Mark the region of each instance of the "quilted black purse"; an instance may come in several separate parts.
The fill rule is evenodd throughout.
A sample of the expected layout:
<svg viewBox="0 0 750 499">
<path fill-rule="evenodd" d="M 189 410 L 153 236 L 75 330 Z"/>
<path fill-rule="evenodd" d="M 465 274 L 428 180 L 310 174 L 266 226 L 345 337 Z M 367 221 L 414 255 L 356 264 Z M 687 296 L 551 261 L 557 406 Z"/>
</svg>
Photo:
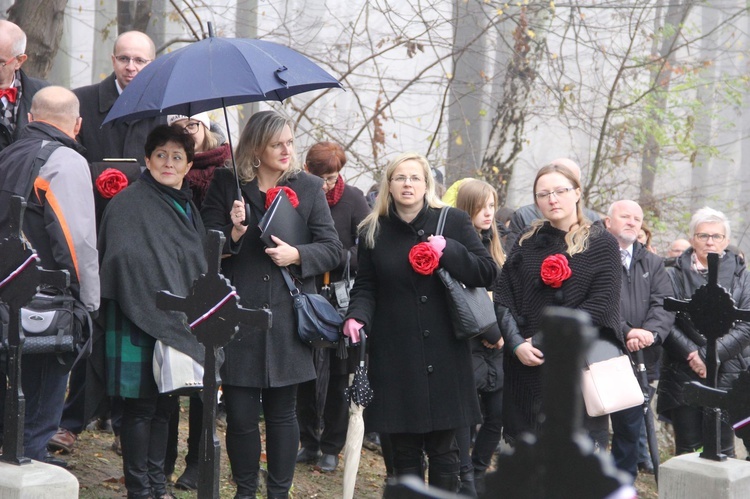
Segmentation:
<svg viewBox="0 0 750 499">
<path fill-rule="evenodd" d="M 458 340 L 465 340 L 478 336 L 498 328 L 496 316 L 493 303 L 484 287 L 468 287 L 456 279 L 444 268 L 440 267 L 436 271 L 438 276 L 446 287 L 449 314 L 452 322 L 455 335 Z M 441 210 L 435 235 L 442 235 L 448 208 L 444 206 Z"/>
</svg>

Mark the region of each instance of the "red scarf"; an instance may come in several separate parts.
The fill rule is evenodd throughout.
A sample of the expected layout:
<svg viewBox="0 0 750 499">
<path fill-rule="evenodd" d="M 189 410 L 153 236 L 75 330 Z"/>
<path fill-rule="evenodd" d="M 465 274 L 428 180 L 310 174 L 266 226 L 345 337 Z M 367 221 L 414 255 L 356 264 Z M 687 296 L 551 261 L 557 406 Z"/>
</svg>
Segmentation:
<svg viewBox="0 0 750 499">
<path fill-rule="evenodd" d="M 339 174 L 337 180 L 333 188 L 329 190 L 326 194 L 326 198 L 329 206 L 333 206 L 337 204 L 341 198 L 344 192 L 345 184 L 343 177 Z"/>
</svg>

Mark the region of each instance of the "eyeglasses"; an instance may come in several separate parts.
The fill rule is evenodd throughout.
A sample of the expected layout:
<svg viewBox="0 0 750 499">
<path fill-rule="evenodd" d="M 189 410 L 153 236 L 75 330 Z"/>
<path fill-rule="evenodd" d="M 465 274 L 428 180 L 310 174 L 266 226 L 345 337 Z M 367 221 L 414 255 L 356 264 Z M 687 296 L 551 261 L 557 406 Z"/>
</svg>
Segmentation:
<svg viewBox="0 0 750 499">
<path fill-rule="evenodd" d="M 138 57 L 133 58 L 126 56 L 122 55 L 120 56 L 116 56 L 115 59 L 117 62 L 124 66 L 126 66 L 132 61 L 136 67 L 142 67 L 148 64 L 152 60 Z"/>
<path fill-rule="evenodd" d="M 574 187 L 567 187 L 565 188 L 559 188 L 549 192 L 541 192 L 535 193 L 536 199 L 541 201 L 546 199 L 550 197 L 550 196 L 554 194 L 555 198 L 559 198 L 559 197 L 564 195 L 570 191 L 577 189 Z"/>
<path fill-rule="evenodd" d="M 706 242 L 710 239 L 718 243 L 720 243 L 724 241 L 726 237 L 724 234 L 716 234 L 700 233 L 696 233 L 694 237 L 702 242 Z"/>
<path fill-rule="evenodd" d="M 391 178 L 391 181 L 402 184 L 409 180 L 411 184 L 419 184 L 425 181 L 422 177 L 415 175 L 408 177 L 404 175 L 400 175 L 395 177 Z"/>
<path fill-rule="evenodd" d="M 190 122 L 188 123 L 182 127 L 185 132 L 192 135 L 197 133 L 201 124 L 200 122 Z"/>
<path fill-rule="evenodd" d="M 0 67 L 4 68 L 20 55 L 22 54 L 20 54 L 10 58 L 10 59 L 6 61 L 0 62 Z"/>
<path fill-rule="evenodd" d="M 322 177 L 326 184 L 330 186 L 334 186 L 336 183 L 338 179 L 338 175 L 333 175 L 326 177 Z"/>
</svg>

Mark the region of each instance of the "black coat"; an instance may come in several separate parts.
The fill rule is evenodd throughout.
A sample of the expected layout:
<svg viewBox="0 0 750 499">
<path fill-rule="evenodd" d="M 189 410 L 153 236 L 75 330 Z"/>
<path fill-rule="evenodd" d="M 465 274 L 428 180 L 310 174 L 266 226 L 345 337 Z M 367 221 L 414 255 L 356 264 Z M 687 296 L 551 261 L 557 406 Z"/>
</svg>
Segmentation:
<svg viewBox="0 0 750 499">
<path fill-rule="evenodd" d="M 674 322 L 674 314 L 664 310 L 663 300 L 673 294 L 672 287 L 661 257 L 650 252 L 641 244 L 635 241 L 630 266 L 627 272 L 623 266 L 622 275 L 621 300 L 621 318 L 623 339 L 632 328 L 642 328 L 655 334 L 655 343 L 643 351 L 650 382 L 659 378 L 660 361 L 663 341 L 667 338 Z"/>
<path fill-rule="evenodd" d="M 38 90 L 51 84 L 43 80 L 27 76 L 23 70 L 19 70 L 17 74 L 19 74 L 21 82 L 21 99 L 17 101 L 16 120 L 15 126 L 12 132 L 4 122 L 5 118 L 0 116 L 0 151 L 17 139 L 21 131 L 28 123 L 28 114 L 31 108 L 31 103 L 34 96 Z"/>
<path fill-rule="evenodd" d="M 78 88 L 73 91 L 80 101 L 80 112 L 82 119 L 82 125 L 77 140 L 88 150 L 84 155 L 90 163 L 101 161 L 105 158 L 135 158 L 141 165 L 145 164 L 144 144 L 149 133 L 155 126 L 166 123 L 166 115 L 152 118 L 140 119 L 125 122 L 109 123 L 101 127 L 104 120 L 119 96 L 116 85 L 114 72 L 100 83 Z"/>
<path fill-rule="evenodd" d="M 686 360 L 689 353 L 698 350 L 705 363 L 705 347 L 700 347 L 684 332 L 693 326 L 688 314 L 679 312 L 672 329 L 664 344 L 665 355 L 658 390 L 657 413 L 667 413 L 672 409 L 686 404 L 683 397 L 683 382 L 698 381 L 705 382 L 694 373 Z M 746 367 L 750 356 L 750 323 L 739 321 L 726 334 L 717 341 L 717 351 L 720 362 L 717 387 L 725 390 L 730 388 L 731 384 Z M 750 275 L 739 256 L 727 251 L 719 261 L 719 270 L 718 283 L 730 292 L 737 308 L 746 310 L 750 308 Z M 671 280 L 675 299 L 689 299 L 696 290 L 707 283 L 707 278 L 692 270 L 691 261 L 693 249 L 689 248 L 679 258 L 675 265 L 667 270 Z"/>
<path fill-rule="evenodd" d="M 287 386 L 315 378 L 312 350 L 298 338 L 292 300 L 280 270 L 264 252 L 265 247 L 257 227 L 260 214 L 265 212 L 264 199 L 257 186 L 257 179 L 241 186 L 245 202 L 252 205 L 247 231 L 237 244 L 230 244 L 232 225 L 229 214 L 237 193 L 235 179 L 230 170 L 217 169 L 202 206 L 201 215 L 207 229 L 221 230 L 226 236 L 225 252 L 232 255 L 222 260 L 222 272 L 236 288 L 242 305 L 247 308 L 266 308 L 272 311 L 272 327 L 266 332 L 240 325 L 241 337 L 225 346 L 226 356 L 221 375 L 223 382 L 229 385 L 262 388 Z M 302 265 L 289 267 L 290 272 L 303 282 L 299 287 L 306 292 L 315 292 L 314 277 L 332 269 L 338 264 L 341 248 L 322 188 L 322 179 L 305 173 L 299 173 L 282 184 L 294 190 L 299 200 L 297 211 L 307 223 L 313 237 L 313 243 L 298 246 Z"/>
<path fill-rule="evenodd" d="M 389 216 L 380 216 L 375 248 L 368 248 L 362 241 L 359 246 L 359 269 L 353 290 L 348 315 L 364 323 L 369 342 L 369 376 L 374 392 L 374 399 L 365 412 L 365 423 L 374 431 L 390 433 L 424 433 L 467 426 L 482 422 L 474 382 L 468 342 L 456 340 L 449 316 L 445 287 L 436 274 L 426 276 L 416 273 L 409 262 L 408 254 L 413 247 L 435 233 L 440 210 L 425 207 L 410 223 L 406 223 L 391 210 Z M 450 208 L 443 233 L 447 243 L 439 264 L 468 286 L 490 286 L 497 275 L 497 266 L 483 246 L 467 213 Z"/>
</svg>

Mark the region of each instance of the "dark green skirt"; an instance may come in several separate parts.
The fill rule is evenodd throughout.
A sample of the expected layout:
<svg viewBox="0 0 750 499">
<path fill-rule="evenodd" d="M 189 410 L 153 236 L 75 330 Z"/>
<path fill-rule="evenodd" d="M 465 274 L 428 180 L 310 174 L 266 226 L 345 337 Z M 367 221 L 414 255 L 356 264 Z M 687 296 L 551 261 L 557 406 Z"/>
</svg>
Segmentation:
<svg viewBox="0 0 750 499">
<path fill-rule="evenodd" d="M 107 389 L 107 395 L 129 398 L 150 398 L 158 395 L 158 389 L 154 379 L 152 363 L 155 342 L 154 338 L 138 328 L 135 324 L 126 317 L 115 301 L 107 301 L 104 309 L 106 316 L 105 331 Z"/>
</svg>

